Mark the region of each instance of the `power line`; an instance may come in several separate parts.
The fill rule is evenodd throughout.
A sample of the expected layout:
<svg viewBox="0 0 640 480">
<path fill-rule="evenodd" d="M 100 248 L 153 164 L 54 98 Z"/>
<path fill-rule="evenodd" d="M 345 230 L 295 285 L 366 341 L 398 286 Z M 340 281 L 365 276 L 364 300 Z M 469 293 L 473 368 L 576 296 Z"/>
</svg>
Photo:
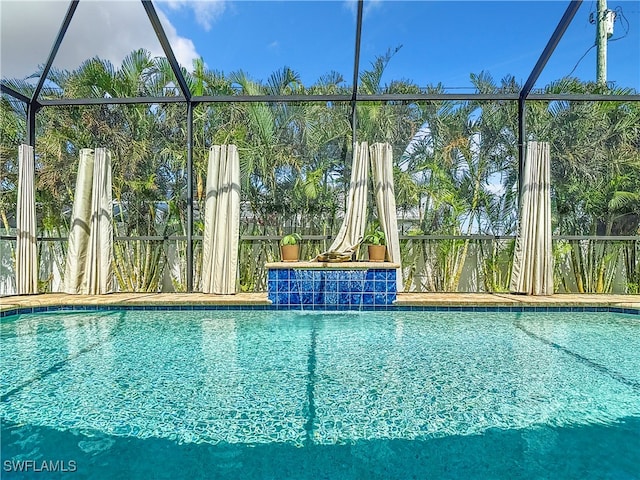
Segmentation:
<svg viewBox="0 0 640 480">
<path fill-rule="evenodd" d="M 616 14 L 616 20 L 620 19 L 619 20 L 620 24 L 621 24 L 624 31 L 624 35 L 614 38 L 609 39 L 610 42 L 616 41 L 626 37 L 628 35 L 630 28 L 630 24 L 628 20 L 624 14 L 622 7 L 618 6 L 615 10 Z"/>
<path fill-rule="evenodd" d="M 570 77 L 574 72 L 577 68 L 580 63 L 586 56 L 596 45 L 595 42 L 594 44 L 590 46 L 580 58 L 575 65 L 571 71 L 566 77 Z"/>
<path fill-rule="evenodd" d="M 623 10 L 621 6 L 617 6 L 615 9 L 616 16 L 614 21 L 618 21 L 621 25 L 624 32 L 622 36 L 617 37 L 608 39 L 608 42 L 612 42 L 620 40 L 624 38 L 628 35 L 630 28 L 630 24 L 628 20 L 624 14 Z M 597 44 L 595 43 L 589 47 L 579 59 L 576 63 L 573 68 L 565 77 L 570 77 L 575 71 L 578 67 L 581 62 L 587 55 Z M 595 24 L 595 19 L 594 15 L 593 6 L 594 2 L 592 0 L 590 10 L 592 10 L 589 15 L 589 23 Z"/>
</svg>

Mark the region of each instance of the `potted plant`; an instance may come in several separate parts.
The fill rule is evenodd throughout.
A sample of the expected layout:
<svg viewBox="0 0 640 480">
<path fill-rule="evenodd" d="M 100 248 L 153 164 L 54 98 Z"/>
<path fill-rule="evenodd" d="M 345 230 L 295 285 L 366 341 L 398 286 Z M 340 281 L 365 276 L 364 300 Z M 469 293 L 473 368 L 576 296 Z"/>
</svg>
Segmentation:
<svg viewBox="0 0 640 480">
<path fill-rule="evenodd" d="M 300 235 L 296 233 L 292 233 L 284 236 L 280 242 L 281 257 L 281 261 L 286 262 L 297 262 L 299 259 L 299 243 L 302 239 Z"/>
<path fill-rule="evenodd" d="M 384 233 L 378 224 L 370 229 L 363 239 L 363 243 L 368 245 L 368 253 L 369 261 L 374 262 L 384 262 L 386 257 L 386 238 Z"/>
</svg>

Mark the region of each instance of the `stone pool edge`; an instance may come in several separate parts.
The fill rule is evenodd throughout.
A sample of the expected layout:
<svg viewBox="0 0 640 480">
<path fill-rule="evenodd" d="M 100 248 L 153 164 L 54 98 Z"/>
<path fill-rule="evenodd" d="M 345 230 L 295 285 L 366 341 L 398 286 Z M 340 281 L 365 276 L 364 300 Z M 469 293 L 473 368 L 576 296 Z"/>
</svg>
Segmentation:
<svg viewBox="0 0 640 480">
<path fill-rule="evenodd" d="M 197 293 L 115 293 L 97 296 L 58 294 L 46 294 L 9 296 L 0 298 L 0 317 L 26 313 L 66 310 L 157 310 L 165 309 L 182 310 L 219 310 L 242 309 L 273 310 L 301 310 L 301 308 L 284 305 L 273 305 L 268 299 L 266 293 L 242 293 L 234 295 L 212 295 Z M 608 311 L 640 315 L 640 295 L 574 294 L 558 294 L 551 296 L 539 297 L 505 294 L 485 294 L 481 293 L 461 294 L 421 293 L 398 293 L 396 301 L 392 305 L 382 306 L 365 306 L 347 310 L 379 310 L 400 311 L 405 310 L 432 311 Z M 308 310 L 342 310 L 346 308 L 326 308 L 319 307 Z"/>
</svg>

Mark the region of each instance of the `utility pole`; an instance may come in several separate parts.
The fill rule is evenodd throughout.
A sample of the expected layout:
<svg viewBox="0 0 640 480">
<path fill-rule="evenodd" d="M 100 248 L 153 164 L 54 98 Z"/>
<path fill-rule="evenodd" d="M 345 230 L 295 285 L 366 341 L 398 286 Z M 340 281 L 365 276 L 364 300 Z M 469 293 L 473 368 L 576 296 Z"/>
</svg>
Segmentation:
<svg viewBox="0 0 640 480">
<path fill-rule="evenodd" d="M 609 35 L 609 28 L 612 29 L 614 12 L 607 9 L 607 0 L 597 0 L 596 33 L 597 58 L 596 67 L 597 71 L 596 82 L 601 85 L 605 86 L 607 82 L 607 44 Z M 611 27 L 608 27 L 610 21 Z"/>
</svg>

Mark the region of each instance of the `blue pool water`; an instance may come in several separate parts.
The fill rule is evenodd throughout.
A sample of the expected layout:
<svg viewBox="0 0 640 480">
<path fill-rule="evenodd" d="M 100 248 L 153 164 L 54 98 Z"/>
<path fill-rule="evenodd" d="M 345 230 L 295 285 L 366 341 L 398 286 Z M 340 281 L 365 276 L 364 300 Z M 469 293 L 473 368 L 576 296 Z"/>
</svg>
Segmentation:
<svg viewBox="0 0 640 480">
<path fill-rule="evenodd" d="M 511 313 L 388 311 L 384 312 L 214 311 L 113 311 L 35 313 L 5 317 L 1 324 L 0 412 L 2 421 L 2 478 L 145 479 L 530 479 L 640 479 L 640 316 L 605 312 Z"/>
</svg>

